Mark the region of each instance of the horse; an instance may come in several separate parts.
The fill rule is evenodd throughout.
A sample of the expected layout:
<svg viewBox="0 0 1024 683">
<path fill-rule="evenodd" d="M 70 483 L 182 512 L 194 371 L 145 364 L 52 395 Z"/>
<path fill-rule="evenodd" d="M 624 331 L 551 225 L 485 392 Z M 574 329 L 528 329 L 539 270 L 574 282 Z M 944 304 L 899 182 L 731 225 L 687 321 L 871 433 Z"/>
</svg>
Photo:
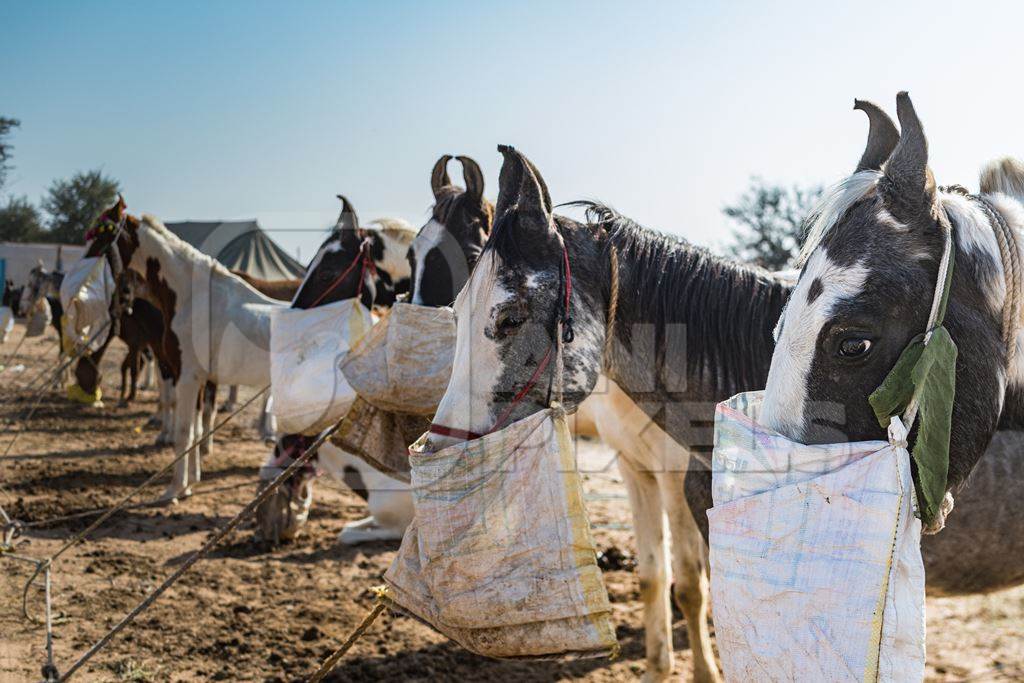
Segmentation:
<svg viewBox="0 0 1024 683">
<path fill-rule="evenodd" d="M 935 514 L 925 520 L 924 533 L 938 533 L 953 510 L 954 496 L 961 490 L 998 428 L 1020 430 L 1024 425 L 1024 359 L 1017 352 L 1021 344 L 1019 266 L 1003 268 L 1020 260 L 1020 229 L 1024 227 L 1024 171 L 1019 163 L 995 164 L 983 172 L 980 196 L 969 196 L 960 188 L 938 188 L 928 164 L 928 144 L 922 124 L 907 92 L 897 95 L 898 130 L 887 114 L 875 108 L 867 147 L 853 174 L 833 187 L 817 211 L 801 256 L 802 270 L 790 304 L 780 322 L 778 341 L 766 385 L 761 419 L 766 426 L 794 440 L 810 443 L 883 439 L 887 436 L 867 399 L 880 386 L 906 347 L 933 324 L 932 297 L 944 277 L 944 248 L 952 249 L 953 263 L 944 327 L 955 347 L 955 392 L 952 399 L 944 496 L 934 502 Z M 909 440 L 912 452 L 919 437 L 915 429 Z"/>
<path fill-rule="evenodd" d="M 200 444 L 176 465 L 172 480 L 159 501 L 172 503 L 190 495 L 201 476 L 201 457 L 210 453 L 212 446 L 211 427 L 217 410 L 210 387 L 222 383 L 259 387 L 268 386 L 270 377 L 269 340 L 271 314 L 286 304 L 262 295 L 215 260 L 178 238 L 155 217 L 143 214 L 140 219 L 128 214 L 122 198 L 100 217 L 99 222 L 109 229 L 93 231 L 85 256 L 99 256 L 115 239 L 120 262 L 140 275 L 159 304 L 164 321 L 163 346 L 169 362 L 174 399 L 173 436 L 175 451 L 181 453 L 195 441 Z M 364 304 L 372 306 L 378 287 L 392 297 L 395 279 L 403 279 L 401 269 L 394 278 L 383 268 L 365 275 Z M 372 241 L 379 262 L 397 262 L 400 269 L 407 267 L 404 258 L 385 251 L 385 236 Z M 201 420 L 191 406 L 202 405 Z M 317 254 L 328 261 L 328 254 Z"/>
<path fill-rule="evenodd" d="M 667 621 L 660 592 L 666 584 L 660 505 L 667 507 L 672 534 L 675 595 L 687 618 L 697 680 L 717 676 L 709 641 L 699 636 L 706 611 L 706 579 L 677 559 L 676 540 L 694 541 L 691 523 L 707 538 L 705 510 L 696 504 L 692 515 L 675 504 L 683 499 L 710 500 L 710 478 L 703 455 L 711 451 L 714 404 L 735 393 L 764 387 L 774 348 L 773 331 L 792 286 L 762 271 L 720 259 L 704 250 L 646 229 L 602 205 L 588 202 L 586 224 L 552 214 L 549 193 L 538 171 L 520 152 L 502 146 L 504 157 L 497 223 L 470 280 L 456 301 L 458 331 L 455 371 L 434 422 L 468 432 L 487 431 L 529 381 L 552 342 L 558 320 L 566 260 L 570 265 L 572 293 L 568 312 L 575 338 L 565 348 L 565 401 L 571 411 L 596 383 L 610 380 L 607 395 L 593 405 L 607 404 L 627 427 L 600 435 L 621 452 L 620 464 L 634 510 L 647 646 L 647 679 L 664 678 L 671 670 L 671 640 L 664 635 Z M 1024 581 L 1019 562 L 1002 555 L 1003 541 L 983 546 L 970 541 L 983 526 L 955 525 L 938 537 L 928 537 L 923 546 L 930 594 L 955 594 L 998 589 Z M 1020 440 L 1007 431 L 999 449 L 981 464 L 974 487 L 966 491 L 972 510 L 1021 510 L 1019 501 L 1001 496 L 1000 476 L 1020 470 L 1010 456 Z M 537 382 L 511 412 L 512 421 L 547 406 L 547 382 Z M 458 439 L 432 433 L 428 447 L 433 451 Z M 1011 550 L 1020 558 L 1024 550 L 1018 542 Z M 691 549 L 688 559 L 704 557 Z"/>
<path fill-rule="evenodd" d="M 64 311 L 60 296 L 60 290 L 64 277 L 64 273 L 59 271 L 49 271 L 41 261 L 29 272 L 29 279 L 22 289 L 19 304 L 19 310 L 27 314 L 43 301 L 50 310 L 50 323 L 57 333 L 59 345 L 58 357 L 63 365 L 65 358 L 62 321 Z M 68 379 L 68 370 L 64 369 L 58 379 L 62 386 L 66 384 Z"/>
<path fill-rule="evenodd" d="M 410 282 L 411 268 L 406 256 L 415 235 L 411 226 L 397 219 L 377 219 L 364 228 L 360 225 L 358 216 L 348 199 L 338 194 L 342 207 L 334 229 L 317 251 L 292 301 L 291 307 L 307 309 L 359 296 L 367 308 L 389 308 L 399 296 L 407 294 Z M 367 499 L 371 514 L 363 520 L 347 524 L 341 533 L 342 542 L 353 543 L 376 539 L 378 523 L 382 520 L 389 529 L 397 516 L 405 517 L 404 501 L 395 501 L 387 492 L 404 486 L 399 482 L 377 472 L 354 456 L 326 442 L 317 453 L 315 460 L 327 472 Z M 257 510 L 258 525 L 264 538 L 273 541 L 292 538 L 298 533 L 312 503 L 315 466 L 311 464 L 301 475 L 296 476 Z M 269 473 L 299 457 L 313 439 L 304 435 L 289 434 L 279 437 L 262 470 Z M 364 249 L 374 265 L 372 269 L 354 267 L 364 257 Z"/>
<path fill-rule="evenodd" d="M 13 283 L 10 279 L 6 279 L 3 294 L 0 300 L 0 306 L 6 307 L 10 309 L 15 317 L 21 317 L 21 301 L 25 286 L 15 288 Z"/>
<path fill-rule="evenodd" d="M 105 342 L 96 350 L 83 355 L 76 365 L 74 372 L 77 383 L 86 394 L 94 395 L 101 379 L 99 368 L 100 362 L 115 334 L 124 342 L 127 350 L 120 367 L 121 380 L 118 407 L 125 407 L 135 400 L 138 386 L 138 376 L 144 365 L 151 370 L 154 364 L 158 367 L 160 375 L 160 397 L 158 413 L 152 417 L 150 423 L 162 427 L 156 441 L 156 445 L 168 445 L 170 441 L 170 407 L 163 385 L 171 379 L 170 362 L 162 343 L 164 332 L 163 316 L 157 304 L 149 294 L 145 284 L 132 270 L 122 273 L 124 295 L 132 303 L 122 313 L 116 330 L 111 329 Z M 149 387 L 148 381 L 144 381 L 143 388 Z"/>
</svg>

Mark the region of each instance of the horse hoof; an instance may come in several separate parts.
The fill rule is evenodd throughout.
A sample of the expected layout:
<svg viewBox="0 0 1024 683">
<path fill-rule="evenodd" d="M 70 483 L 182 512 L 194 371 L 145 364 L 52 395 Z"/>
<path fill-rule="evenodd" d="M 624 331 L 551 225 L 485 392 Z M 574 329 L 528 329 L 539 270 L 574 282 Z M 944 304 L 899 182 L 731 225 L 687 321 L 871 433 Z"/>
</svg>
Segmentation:
<svg viewBox="0 0 1024 683">
<path fill-rule="evenodd" d="M 160 497 L 156 499 L 155 504 L 160 505 L 176 505 L 183 500 L 193 495 L 192 487 L 188 486 L 183 489 L 176 486 L 169 486 Z"/>
<path fill-rule="evenodd" d="M 129 405 L 128 401 L 124 400 L 119 400 L 116 405 L 116 408 L 120 409 L 125 408 L 127 408 Z"/>
</svg>

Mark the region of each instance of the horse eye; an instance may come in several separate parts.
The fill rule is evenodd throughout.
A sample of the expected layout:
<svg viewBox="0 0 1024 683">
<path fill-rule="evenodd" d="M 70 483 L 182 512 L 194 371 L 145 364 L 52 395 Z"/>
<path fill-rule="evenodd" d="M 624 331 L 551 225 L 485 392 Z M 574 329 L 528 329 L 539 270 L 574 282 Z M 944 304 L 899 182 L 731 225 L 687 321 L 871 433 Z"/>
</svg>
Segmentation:
<svg viewBox="0 0 1024 683">
<path fill-rule="evenodd" d="M 498 329 L 504 331 L 509 331 L 524 325 L 525 319 L 515 314 L 510 314 L 501 317 L 498 321 L 497 324 Z"/>
<path fill-rule="evenodd" d="M 838 351 L 839 355 L 846 358 L 856 358 L 866 355 L 870 350 L 872 346 L 872 341 L 867 339 L 859 338 L 847 338 L 840 343 Z"/>
</svg>

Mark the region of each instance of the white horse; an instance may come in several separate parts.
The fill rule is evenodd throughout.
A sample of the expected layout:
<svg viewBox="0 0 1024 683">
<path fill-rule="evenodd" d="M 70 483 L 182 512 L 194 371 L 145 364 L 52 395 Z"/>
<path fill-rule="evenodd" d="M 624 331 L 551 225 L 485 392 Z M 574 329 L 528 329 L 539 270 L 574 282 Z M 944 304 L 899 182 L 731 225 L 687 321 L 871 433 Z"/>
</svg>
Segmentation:
<svg viewBox="0 0 1024 683">
<path fill-rule="evenodd" d="M 209 454 L 212 446 L 211 428 L 216 414 L 216 404 L 212 396 L 200 394 L 208 384 L 234 384 L 262 388 L 270 383 L 269 340 L 271 314 L 284 305 L 261 294 L 217 262 L 177 237 L 156 218 L 146 215 L 139 220 L 124 213 L 124 203 L 120 202 L 103 216 L 112 223 L 123 222 L 123 230 L 99 231 L 89 247 L 86 256 L 98 255 L 117 234 L 122 263 L 143 277 L 162 311 L 165 322 L 163 346 L 169 352 L 172 368 L 171 393 L 173 397 L 172 439 L 176 453 L 182 453 L 200 438 L 203 442 L 177 463 L 172 479 L 160 500 L 171 502 L 189 496 L 201 477 L 201 456 Z"/>
</svg>

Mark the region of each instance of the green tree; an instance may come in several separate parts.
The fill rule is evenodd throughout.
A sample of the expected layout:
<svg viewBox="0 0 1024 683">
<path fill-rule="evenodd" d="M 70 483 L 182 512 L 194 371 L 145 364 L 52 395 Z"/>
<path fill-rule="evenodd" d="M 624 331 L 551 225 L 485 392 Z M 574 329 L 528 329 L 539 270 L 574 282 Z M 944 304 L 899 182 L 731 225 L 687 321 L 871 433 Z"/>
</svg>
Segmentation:
<svg viewBox="0 0 1024 683">
<path fill-rule="evenodd" d="M 76 244 L 84 244 L 84 236 L 103 210 L 113 204 L 120 189 L 117 181 L 104 175 L 99 169 L 94 171 L 76 173 L 72 178 L 56 180 L 52 183 L 41 203 L 43 208 L 50 217 L 47 234 L 48 241 Z"/>
<path fill-rule="evenodd" d="M 780 270 L 789 266 L 801 246 L 806 232 L 805 221 L 824 190 L 819 186 L 805 188 L 798 186 L 786 187 L 766 184 L 762 179 L 754 177 L 751 181 L 750 187 L 734 204 L 725 206 L 721 211 L 739 226 L 733 232 L 733 243 L 727 247 L 727 252 L 732 256 L 770 270 Z"/>
<path fill-rule="evenodd" d="M 42 240 L 44 232 L 40 212 L 26 197 L 15 197 L 11 196 L 5 206 L 0 207 L 0 241 L 28 242 Z"/>
<path fill-rule="evenodd" d="M 20 126 L 20 120 L 0 116 L 0 190 L 5 183 L 7 173 L 11 167 L 9 163 L 12 156 L 13 145 L 6 141 L 12 130 L 12 129 Z"/>
</svg>

